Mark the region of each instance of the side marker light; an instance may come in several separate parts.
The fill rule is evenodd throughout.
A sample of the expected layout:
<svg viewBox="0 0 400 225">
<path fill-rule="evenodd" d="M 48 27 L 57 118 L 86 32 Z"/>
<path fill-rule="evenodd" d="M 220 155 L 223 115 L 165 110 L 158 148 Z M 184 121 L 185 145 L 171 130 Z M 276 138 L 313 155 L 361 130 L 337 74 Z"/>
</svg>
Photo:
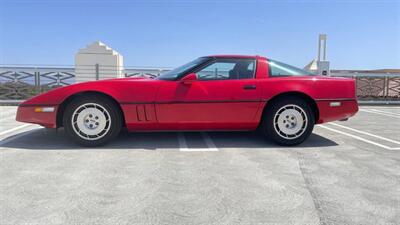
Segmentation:
<svg viewBox="0 0 400 225">
<path fill-rule="evenodd" d="M 341 106 L 341 102 L 330 102 L 330 106 L 333 107 L 337 107 Z"/>
<path fill-rule="evenodd" d="M 34 110 L 34 112 L 38 113 L 39 112 L 54 112 L 54 107 L 35 107 Z"/>
</svg>

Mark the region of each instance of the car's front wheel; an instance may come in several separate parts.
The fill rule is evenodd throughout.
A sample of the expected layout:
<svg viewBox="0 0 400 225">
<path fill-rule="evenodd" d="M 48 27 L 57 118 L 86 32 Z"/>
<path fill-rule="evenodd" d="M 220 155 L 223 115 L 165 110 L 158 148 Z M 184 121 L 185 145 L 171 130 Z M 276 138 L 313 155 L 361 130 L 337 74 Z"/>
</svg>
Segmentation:
<svg viewBox="0 0 400 225">
<path fill-rule="evenodd" d="M 82 96 L 75 99 L 67 105 L 63 118 L 63 123 L 66 133 L 76 142 L 81 145 L 90 147 L 91 146 L 100 146 L 110 141 L 118 135 L 122 126 L 122 122 L 120 113 L 114 102 L 102 96 L 88 95 L 90 96 Z"/>
<path fill-rule="evenodd" d="M 263 123 L 263 131 L 266 136 L 279 144 L 288 146 L 300 144 L 308 138 L 312 132 L 315 121 L 315 116 L 307 102 L 301 98 L 295 97 L 290 97 L 278 100 L 267 105 L 267 109 L 265 112 Z"/>
</svg>

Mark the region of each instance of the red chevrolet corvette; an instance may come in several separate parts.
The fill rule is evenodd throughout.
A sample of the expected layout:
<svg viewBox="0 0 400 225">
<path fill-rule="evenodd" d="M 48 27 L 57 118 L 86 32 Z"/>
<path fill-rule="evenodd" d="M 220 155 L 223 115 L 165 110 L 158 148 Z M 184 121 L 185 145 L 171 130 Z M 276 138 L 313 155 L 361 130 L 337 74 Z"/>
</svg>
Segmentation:
<svg viewBox="0 0 400 225">
<path fill-rule="evenodd" d="M 353 79 L 318 76 L 292 66 L 273 60 L 258 56 L 243 56 L 220 55 L 199 58 L 173 70 L 165 73 L 154 79 L 146 78 L 124 78 L 80 83 L 52 90 L 23 102 L 18 108 L 17 121 L 39 124 L 45 127 L 52 128 L 64 127 L 67 134 L 76 142 L 85 146 L 98 146 L 104 144 L 117 136 L 123 127 L 130 131 L 203 130 L 211 131 L 224 130 L 254 130 L 259 129 L 269 138 L 282 145 L 295 145 L 303 142 L 311 134 L 315 124 L 338 120 L 344 120 L 354 115 L 358 110 L 355 92 L 355 84 Z"/>
</svg>

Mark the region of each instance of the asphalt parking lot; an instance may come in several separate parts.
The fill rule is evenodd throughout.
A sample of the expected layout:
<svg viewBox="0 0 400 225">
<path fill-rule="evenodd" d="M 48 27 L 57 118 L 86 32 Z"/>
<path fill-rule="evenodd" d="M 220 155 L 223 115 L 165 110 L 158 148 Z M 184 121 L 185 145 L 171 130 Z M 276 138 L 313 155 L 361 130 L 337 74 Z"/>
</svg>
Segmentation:
<svg viewBox="0 0 400 225">
<path fill-rule="evenodd" d="M 280 147 L 253 133 L 240 132 L 174 133 L 122 133 L 116 141 L 104 147 L 95 149 L 81 148 L 69 141 L 63 131 L 46 130 L 37 126 L 14 122 L 16 107 L 1 106 L 0 114 L 0 224 L 303 224 L 400 224 L 400 107 L 366 106 L 361 108 L 358 114 L 348 121 L 331 123 L 317 126 L 308 141 L 297 147 Z"/>
</svg>

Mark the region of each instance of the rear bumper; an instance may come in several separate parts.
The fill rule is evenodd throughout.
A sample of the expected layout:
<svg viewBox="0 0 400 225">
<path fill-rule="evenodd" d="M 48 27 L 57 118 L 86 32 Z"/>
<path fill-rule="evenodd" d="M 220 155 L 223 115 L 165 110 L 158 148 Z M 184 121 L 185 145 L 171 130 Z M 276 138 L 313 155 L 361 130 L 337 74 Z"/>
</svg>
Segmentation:
<svg viewBox="0 0 400 225">
<path fill-rule="evenodd" d="M 319 111 L 319 119 L 316 123 L 323 123 L 340 120 L 345 120 L 353 116 L 357 113 L 358 109 L 358 105 L 357 100 L 353 99 L 332 99 L 328 100 L 319 100 L 318 99 L 317 104 Z M 340 105 L 336 104 L 339 103 Z"/>
<path fill-rule="evenodd" d="M 54 105 L 50 106 L 30 105 L 20 105 L 18 108 L 16 118 L 17 121 L 22 122 L 37 124 L 49 128 L 55 128 L 57 127 L 56 118 L 58 106 Z M 35 108 L 37 108 L 38 107 L 52 107 L 55 109 L 51 112 L 35 112 Z"/>
</svg>

